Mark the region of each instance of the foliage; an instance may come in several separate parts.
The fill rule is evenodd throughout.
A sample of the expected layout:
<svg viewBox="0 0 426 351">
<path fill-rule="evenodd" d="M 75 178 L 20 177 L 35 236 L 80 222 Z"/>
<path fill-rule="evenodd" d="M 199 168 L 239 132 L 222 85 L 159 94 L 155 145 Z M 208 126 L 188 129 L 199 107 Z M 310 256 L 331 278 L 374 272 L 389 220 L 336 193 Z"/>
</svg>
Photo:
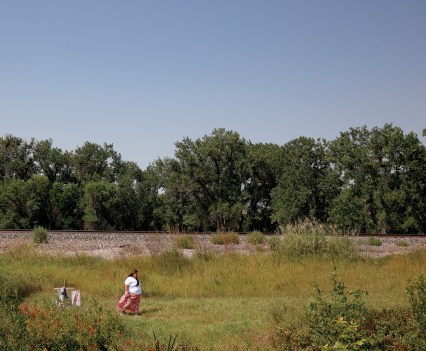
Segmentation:
<svg viewBox="0 0 426 351">
<path fill-rule="evenodd" d="M 408 241 L 406 240 L 399 240 L 394 244 L 397 246 L 402 247 L 406 247 L 410 245 Z"/>
<path fill-rule="evenodd" d="M 41 227 L 36 227 L 32 232 L 32 238 L 34 243 L 39 244 L 44 244 L 48 242 L 48 232 L 45 228 Z"/>
<path fill-rule="evenodd" d="M 270 247 L 271 251 L 276 251 L 280 246 L 281 241 L 282 237 L 281 235 L 274 235 L 266 238 L 266 240 Z"/>
<path fill-rule="evenodd" d="M 426 345 L 426 281 L 424 275 L 419 275 L 414 281 L 410 282 L 407 287 L 407 291 L 408 297 L 411 307 L 414 320 L 417 326 L 417 331 L 414 338 L 418 344 L 422 344 L 424 348 Z"/>
<path fill-rule="evenodd" d="M 317 256 L 321 257 L 353 259 L 358 257 L 356 250 L 352 241 L 345 237 L 328 237 L 323 234 L 313 233 L 306 234 L 288 234 L 284 236 L 283 240 L 281 240 L 276 250 L 274 252 L 276 258 L 295 258 L 299 259 L 304 257 Z"/>
<path fill-rule="evenodd" d="M 217 233 L 212 235 L 211 238 L 211 242 L 216 245 L 220 245 L 239 244 L 240 242 L 240 238 L 238 234 L 233 232 L 230 232 L 226 233 Z"/>
<path fill-rule="evenodd" d="M 328 144 L 323 140 L 315 140 L 311 138 L 300 137 L 291 141 L 283 146 L 283 163 L 277 186 L 272 191 L 272 219 L 281 225 L 285 225 L 308 218 L 322 222 L 326 221 L 329 207 L 339 191 L 340 180 L 338 175 L 334 170 L 327 155 L 328 151 Z"/>
<path fill-rule="evenodd" d="M 327 349 L 335 346 L 341 349 L 358 350 L 367 349 L 366 334 L 364 330 L 359 328 L 367 321 L 367 310 L 364 302 L 361 297 L 367 293 L 358 290 L 352 291 L 347 291 L 344 283 L 338 281 L 333 274 L 333 286 L 328 299 L 320 288 L 316 287 L 316 299 L 306 307 L 306 320 L 310 328 L 312 343 L 314 347 Z"/>
<path fill-rule="evenodd" d="M 367 245 L 374 246 L 380 246 L 384 243 L 383 242 L 380 238 L 374 237 L 369 237 L 367 240 Z"/>
<path fill-rule="evenodd" d="M 0 270 L 0 345 L 0 350 L 10 351 L 19 350 L 23 350 L 22 344 L 25 344 L 26 337 L 24 320 L 18 312 L 18 306 L 26 297 L 39 290 L 39 287 L 32 284 L 28 281 L 19 276 L 10 274 Z"/>
<path fill-rule="evenodd" d="M 193 236 L 187 235 L 181 235 L 183 236 L 179 236 L 176 241 L 176 247 L 180 249 L 194 249 L 195 247 L 195 238 L 194 240 Z"/>
<path fill-rule="evenodd" d="M 312 333 L 303 312 L 312 294 L 312 287 L 315 282 L 328 292 L 329 273 L 336 265 L 347 286 L 363 286 L 369 289 L 367 319 L 364 324 L 357 324 L 360 332 L 365 333 L 371 349 L 387 351 L 393 350 L 408 351 L 420 350 L 418 324 L 414 321 L 408 301 L 404 300 L 405 279 L 413 278 L 426 269 L 426 251 L 405 255 L 394 255 L 385 259 L 352 261 L 345 259 L 331 259 L 318 257 L 299 260 L 274 260 L 272 255 L 256 253 L 249 255 L 226 254 L 213 256 L 211 252 L 205 251 L 207 259 L 195 258 L 181 260 L 175 253 L 164 255 L 165 264 L 161 268 L 157 256 L 130 256 L 109 260 L 82 255 L 71 256 L 51 255 L 36 252 L 32 245 L 7 250 L 0 255 L 0 279 L 0 291 L 7 285 L 7 289 L 18 304 L 44 309 L 43 299 L 54 299 L 52 287 L 62 283 L 65 275 L 68 283 L 82 290 L 83 296 L 82 304 L 101 305 L 104 311 L 110 309 L 115 317 L 114 305 L 122 293 L 123 277 L 129 272 L 129 268 L 138 267 L 144 276 L 142 283 L 145 296 L 141 304 L 141 317 L 122 316 L 118 319 L 125 329 L 124 333 L 116 336 L 115 343 L 127 351 L 147 350 L 149 345 L 153 349 L 152 334 L 153 330 L 165 347 L 169 335 L 186 333 L 185 342 L 179 342 L 178 350 L 265 350 L 272 350 L 274 345 L 277 350 L 313 350 L 310 340 Z M 11 345 L 22 345 L 26 333 L 23 315 L 3 304 L 0 308 L 0 333 L 4 338 L 5 350 L 16 351 Z M 56 335 L 45 320 L 40 323 L 48 332 L 48 340 L 55 342 Z M 345 328 L 340 328 L 335 318 L 332 322 L 333 330 L 346 333 Z M 65 315 L 66 322 L 66 326 L 71 326 L 74 315 Z M 69 308 L 61 309 L 51 305 L 53 311 L 65 312 Z M 274 303 L 272 311 L 275 315 L 271 324 L 270 303 Z M 330 294 L 323 293 L 324 300 L 330 301 Z M 88 333 L 90 324 L 83 321 Z M 174 269 L 175 261 L 180 269 Z M 110 319 L 111 323 L 115 326 L 115 319 Z M 59 318 L 55 314 L 54 323 Z M 32 332 L 39 337 L 34 328 Z M 84 320 L 91 322 L 92 317 Z"/>
<path fill-rule="evenodd" d="M 333 232 L 349 234 L 368 233 L 426 233 L 426 147 L 413 132 L 406 133 L 391 124 L 386 124 L 381 128 L 357 127 L 344 131 L 334 140 L 313 139 L 302 136 L 283 145 L 251 143 L 235 132 L 219 128 L 196 140 L 186 138 L 176 143 L 174 158 L 158 159 L 142 171 L 134 162 L 124 161 L 111 144 L 87 142 L 71 151 L 64 151 L 54 146 L 52 140 L 26 140 L 10 135 L 0 137 L 0 228 L 13 229 L 24 229 L 42 226 L 49 229 L 128 230 L 205 231 L 268 232 L 309 221 L 323 225 Z"/>
<path fill-rule="evenodd" d="M 408 308 L 402 307 L 397 308 L 385 308 L 381 309 L 371 308 L 368 312 L 368 317 L 366 325 L 367 335 L 368 333 L 372 349 L 384 351 L 405 350 L 410 350 L 409 344 L 415 342 L 412 337 L 415 329 L 411 312 Z"/>
<path fill-rule="evenodd" d="M 265 238 L 264 234 L 258 231 L 253 231 L 255 232 L 250 232 L 247 236 L 247 241 L 249 244 L 256 245 L 261 245 L 265 243 Z"/>
<path fill-rule="evenodd" d="M 186 269 L 192 265 L 192 262 L 187 258 L 179 251 L 175 249 L 163 252 L 157 255 L 153 255 L 153 264 L 156 271 L 167 276 L 168 275 L 180 274 Z"/>
<path fill-rule="evenodd" d="M 390 124 L 386 124 L 383 128 L 375 128 L 368 130 L 365 126 L 361 128 L 352 128 L 348 131 L 341 133 L 340 137 L 330 143 L 330 157 L 343 182 L 342 191 L 333 201 L 330 211 L 330 219 L 343 230 L 365 233 L 415 233 L 423 230 L 425 221 L 425 191 L 426 171 L 424 165 L 426 158 L 426 149 L 414 133 L 404 134 L 401 129 Z M 414 206 L 405 206 L 409 203 Z"/>
<path fill-rule="evenodd" d="M 171 335 L 166 343 L 161 343 L 160 341 L 154 333 L 154 339 L 155 351 L 175 351 L 177 350 L 177 346 L 175 346 L 177 335 L 174 336 L 174 337 Z"/>
<path fill-rule="evenodd" d="M 65 350 L 69 351 L 76 350 L 119 350 L 118 340 L 122 339 L 124 332 L 124 327 L 119 316 L 114 313 L 110 310 L 104 308 L 92 301 L 78 308 L 61 308 L 51 303 L 47 302 L 31 305 L 23 304 L 18 308 L 25 321 L 25 328 L 27 347 L 31 350 Z"/>
<path fill-rule="evenodd" d="M 315 219 L 304 218 L 295 222 L 284 225 L 280 225 L 278 228 L 279 233 L 285 236 L 288 234 L 318 234 L 322 235 L 329 234 L 337 234 L 337 229 L 333 225 L 322 223 Z"/>
</svg>

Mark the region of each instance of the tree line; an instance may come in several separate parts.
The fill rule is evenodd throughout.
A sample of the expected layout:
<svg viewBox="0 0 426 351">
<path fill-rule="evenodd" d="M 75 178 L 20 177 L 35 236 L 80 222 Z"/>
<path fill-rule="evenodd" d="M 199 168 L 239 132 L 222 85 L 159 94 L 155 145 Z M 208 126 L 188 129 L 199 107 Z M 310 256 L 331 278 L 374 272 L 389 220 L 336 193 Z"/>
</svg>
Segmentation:
<svg viewBox="0 0 426 351">
<path fill-rule="evenodd" d="M 112 144 L 99 145 L 90 141 L 72 151 L 64 151 L 54 146 L 52 140 L 27 140 L 11 135 L 0 137 L 0 229 L 20 229 L 41 226 L 49 229 L 78 230 L 142 230 L 195 231 L 254 231 L 273 232 L 281 225 L 293 224 L 307 219 L 332 226 L 345 233 L 424 233 L 426 229 L 426 147 L 414 132 L 405 134 L 401 128 L 386 123 L 382 128 L 356 127 L 342 133 L 334 140 L 316 139 L 301 136 L 283 145 L 267 143 L 252 143 L 233 131 L 214 129 L 211 134 L 195 140 L 186 138 L 175 143 L 175 157 L 155 160 L 144 171 L 133 162 L 123 160 Z"/>
</svg>

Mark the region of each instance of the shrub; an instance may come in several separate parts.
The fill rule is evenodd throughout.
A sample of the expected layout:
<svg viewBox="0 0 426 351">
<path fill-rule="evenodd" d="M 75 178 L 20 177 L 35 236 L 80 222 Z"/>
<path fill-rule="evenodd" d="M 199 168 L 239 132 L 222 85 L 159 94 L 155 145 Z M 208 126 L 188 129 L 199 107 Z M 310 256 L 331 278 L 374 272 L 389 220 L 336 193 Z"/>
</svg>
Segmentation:
<svg viewBox="0 0 426 351">
<path fill-rule="evenodd" d="M 190 259 L 186 258 L 182 253 L 175 249 L 173 250 L 167 251 L 159 254 L 152 257 L 154 268 L 162 274 L 167 275 L 172 275 L 178 273 L 182 273 L 186 268 L 191 266 L 192 263 Z"/>
<path fill-rule="evenodd" d="M 211 242 L 216 245 L 218 245 L 239 244 L 240 242 L 240 238 L 238 234 L 233 232 L 228 232 L 230 233 L 221 233 L 213 234 L 211 237 Z"/>
<path fill-rule="evenodd" d="M 345 286 L 342 282 L 338 282 L 334 274 L 332 291 L 326 294 L 317 285 L 315 299 L 305 307 L 303 317 L 297 318 L 297 313 L 286 311 L 289 307 L 273 306 L 272 311 L 272 316 L 276 326 L 274 344 L 280 350 L 369 350 L 371 345 L 369 336 L 364 328 L 367 320 L 367 310 L 361 296 L 367 294 L 359 290 L 353 292 L 347 291 Z M 285 320 L 282 315 L 295 315 L 296 319 Z"/>
<path fill-rule="evenodd" d="M 258 231 L 253 231 L 255 232 L 250 232 L 247 236 L 247 241 L 249 244 L 256 245 L 261 245 L 265 243 L 265 238 L 264 234 Z"/>
<path fill-rule="evenodd" d="M 426 349 L 426 281 L 423 275 L 419 275 L 415 281 L 409 283 L 406 290 L 407 290 L 408 298 L 411 306 L 413 317 L 418 329 L 415 338 L 419 344 L 423 345 Z"/>
<path fill-rule="evenodd" d="M 195 257 L 197 260 L 206 262 L 211 261 L 216 257 L 215 253 L 213 251 L 203 248 L 205 249 L 197 251 Z"/>
<path fill-rule="evenodd" d="M 273 235 L 275 236 L 268 237 L 266 240 L 269 245 L 271 250 L 274 251 L 276 251 L 278 249 L 281 242 L 281 236 L 277 235 Z"/>
<path fill-rule="evenodd" d="M 48 242 L 48 233 L 46 229 L 42 227 L 38 226 L 40 227 L 36 227 L 32 232 L 32 234 L 33 242 L 37 244 L 43 244 Z"/>
<path fill-rule="evenodd" d="M 292 223 L 285 225 L 280 225 L 278 228 L 278 232 L 283 235 L 290 234 L 337 234 L 338 232 L 335 226 L 323 223 L 320 222 L 314 219 L 305 218 L 305 219 Z"/>
<path fill-rule="evenodd" d="M 154 332 L 154 343 L 155 351 L 175 351 L 177 350 L 177 346 L 175 346 L 177 335 L 174 336 L 170 335 L 168 340 L 167 341 L 162 343 L 157 337 Z"/>
<path fill-rule="evenodd" d="M 76 350 L 120 350 L 116 340 L 121 340 L 124 333 L 124 327 L 118 315 L 109 309 L 105 309 L 98 305 L 93 301 L 84 306 L 77 308 L 59 308 L 54 304 L 46 302 L 35 305 L 31 305 L 24 304 L 20 306 L 20 311 L 25 321 L 25 332 L 27 336 L 27 343 L 28 349 L 35 350 L 65 350 L 69 351 Z"/>
<path fill-rule="evenodd" d="M 367 240 L 367 245 L 374 246 L 381 246 L 383 243 L 381 239 L 379 238 L 373 237 L 369 237 Z"/>
<path fill-rule="evenodd" d="M 350 350 L 363 350 L 368 348 L 367 335 L 365 329 L 362 328 L 367 320 L 367 310 L 364 302 L 361 297 L 367 293 L 357 290 L 353 291 L 347 291 L 344 283 L 337 281 L 333 274 L 333 287 L 328 299 L 319 287 L 316 287 L 316 296 L 315 301 L 310 303 L 306 309 L 305 315 L 310 331 L 310 335 L 312 339 L 312 344 L 315 348 Z"/>
<path fill-rule="evenodd" d="M 194 249 L 195 247 L 195 241 L 193 237 L 189 235 L 182 235 L 184 236 L 179 236 L 177 240 L 176 241 L 176 247 L 180 249 Z"/>
<path fill-rule="evenodd" d="M 369 335 L 374 350 L 388 351 L 401 350 L 408 350 L 403 344 L 407 345 L 410 341 L 407 340 L 412 339 L 408 336 L 413 334 L 415 329 L 412 322 L 412 316 L 411 311 L 407 308 L 402 308 L 400 307 L 396 309 L 385 309 L 379 310 L 373 309 L 368 311 L 368 319 L 366 324 L 366 328 Z"/>
<path fill-rule="evenodd" d="M 358 256 L 352 241 L 345 237 L 328 237 L 323 234 L 290 234 L 285 236 L 276 249 L 275 254 L 277 258 L 287 257 L 288 258 L 300 258 L 312 256 L 316 256 L 334 258 L 347 258 L 352 259 Z"/>
<path fill-rule="evenodd" d="M 6 350 L 11 351 L 23 349 L 19 346 L 25 343 L 26 337 L 24 321 L 18 310 L 19 303 L 21 303 L 23 299 L 39 289 L 35 286 L 28 282 L 28 280 L 21 277 L 0 271 L 0 350 Z"/>
<path fill-rule="evenodd" d="M 409 243 L 405 240 L 400 240 L 395 243 L 397 247 L 398 246 L 401 247 L 405 247 L 409 246 Z"/>
<path fill-rule="evenodd" d="M 308 326 L 298 312 L 293 306 L 284 303 L 280 301 L 272 304 L 271 309 L 272 319 L 275 325 L 273 337 L 273 342 L 275 349 L 282 351 L 304 350 L 308 350 L 308 348 L 311 344 L 310 333 Z M 292 318 L 285 318 L 291 314 Z"/>
<path fill-rule="evenodd" d="M 26 279 L 22 277 L 14 275 L 0 271 L 0 302 L 5 304 L 10 305 L 17 307 L 21 301 L 32 293 L 38 291 L 39 287 L 31 283 Z"/>
</svg>

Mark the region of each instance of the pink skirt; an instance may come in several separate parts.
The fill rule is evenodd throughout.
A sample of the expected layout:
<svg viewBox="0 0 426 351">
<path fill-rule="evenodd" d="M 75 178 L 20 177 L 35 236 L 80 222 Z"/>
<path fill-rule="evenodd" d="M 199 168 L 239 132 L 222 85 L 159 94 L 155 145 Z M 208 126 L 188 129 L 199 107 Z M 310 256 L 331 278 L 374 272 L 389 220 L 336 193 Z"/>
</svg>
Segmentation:
<svg viewBox="0 0 426 351">
<path fill-rule="evenodd" d="M 139 306 L 141 298 L 141 295 L 130 293 L 130 295 L 129 296 L 123 295 L 120 299 L 118 303 L 116 304 L 116 308 L 118 312 L 125 312 L 126 310 L 133 314 L 138 314 L 139 312 Z"/>
</svg>

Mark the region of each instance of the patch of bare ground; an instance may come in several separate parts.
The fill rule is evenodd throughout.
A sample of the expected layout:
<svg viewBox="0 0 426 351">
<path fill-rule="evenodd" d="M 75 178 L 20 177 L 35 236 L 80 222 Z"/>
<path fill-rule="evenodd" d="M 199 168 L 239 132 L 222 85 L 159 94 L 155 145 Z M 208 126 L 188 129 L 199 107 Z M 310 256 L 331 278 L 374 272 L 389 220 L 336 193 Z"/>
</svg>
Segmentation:
<svg viewBox="0 0 426 351">
<path fill-rule="evenodd" d="M 37 251 L 53 254 L 68 255 L 81 254 L 111 259 L 129 256 L 141 256 L 154 255 L 169 250 L 174 247 L 180 234 L 154 233 L 114 232 L 60 232 L 50 231 L 47 244 L 34 245 Z M 377 237 L 375 245 L 370 244 L 368 238 L 362 237 L 351 237 L 362 256 L 377 258 L 389 255 L 410 253 L 421 248 L 426 249 L 426 237 Z M 271 248 L 267 245 L 257 246 L 246 243 L 245 236 L 241 235 L 241 244 L 219 245 L 212 245 L 209 234 L 194 234 L 196 249 L 183 249 L 179 250 L 187 257 L 193 257 L 198 251 L 210 251 L 219 254 L 234 253 L 249 254 L 255 252 L 267 252 Z M 0 253 L 11 248 L 24 245 L 33 245 L 30 231 L 24 232 L 0 231 Z"/>
</svg>

